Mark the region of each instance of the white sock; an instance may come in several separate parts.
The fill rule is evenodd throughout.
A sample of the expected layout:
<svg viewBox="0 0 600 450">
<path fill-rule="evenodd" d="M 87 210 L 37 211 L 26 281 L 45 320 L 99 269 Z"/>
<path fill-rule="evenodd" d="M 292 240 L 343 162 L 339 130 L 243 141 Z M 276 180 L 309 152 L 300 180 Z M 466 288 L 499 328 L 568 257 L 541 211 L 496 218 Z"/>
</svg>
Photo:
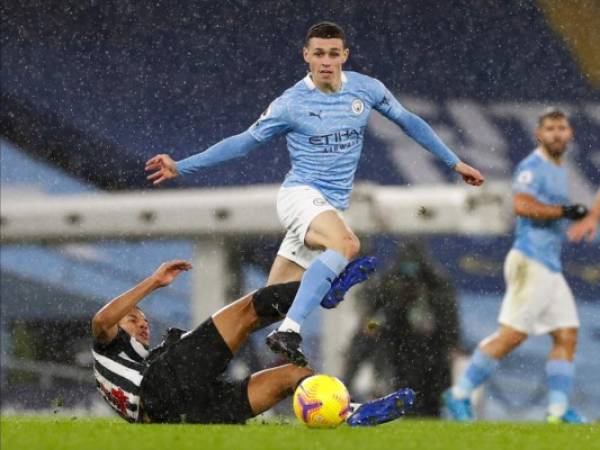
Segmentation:
<svg viewBox="0 0 600 450">
<path fill-rule="evenodd" d="M 293 320 L 288 317 L 286 317 L 281 324 L 278 329 L 280 331 L 293 331 L 299 333 L 301 328 L 299 323 Z"/>
</svg>

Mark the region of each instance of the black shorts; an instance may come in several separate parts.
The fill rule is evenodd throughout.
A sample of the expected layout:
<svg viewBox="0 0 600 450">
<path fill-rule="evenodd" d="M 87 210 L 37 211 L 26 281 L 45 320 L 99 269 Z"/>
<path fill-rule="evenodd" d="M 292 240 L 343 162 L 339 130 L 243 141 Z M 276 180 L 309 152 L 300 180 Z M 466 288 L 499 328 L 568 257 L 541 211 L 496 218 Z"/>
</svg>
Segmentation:
<svg viewBox="0 0 600 450">
<path fill-rule="evenodd" d="M 233 355 L 210 318 L 178 341 L 170 345 L 147 369 L 141 384 L 141 398 L 144 411 L 152 422 L 173 423 L 243 423 L 253 415 L 249 402 L 247 390 L 249 377 L 241 382 L 229 382 L 224 380 L 224 373 Z"/>
</svg>

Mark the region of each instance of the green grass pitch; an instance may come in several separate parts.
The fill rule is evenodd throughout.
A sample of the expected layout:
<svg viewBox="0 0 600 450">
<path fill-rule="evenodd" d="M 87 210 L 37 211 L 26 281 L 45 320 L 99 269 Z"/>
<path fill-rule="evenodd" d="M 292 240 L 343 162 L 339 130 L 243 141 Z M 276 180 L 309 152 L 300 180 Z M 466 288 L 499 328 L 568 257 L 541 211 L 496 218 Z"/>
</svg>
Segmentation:
<svg viewBox="0 0 600 450">
<path fill-rule="evenodd" d="M 299 424 L 254 423 L 244 426 L 200 425 L 130 425 L 120 420 L 52 417 L 14 417 L 1 417 L 0 449 L 5 450 L 101 450 L 124 449 L 147 450 L 161 449 L 188 450 L 296 449 L 301 450 L 333 449 L 348 450 L 386 449 L 421 450 L 543 450 L 547 449 L 576 450 L 600 450 L 600 425 L 582 425 L 576 426 L 523 423 L 487 423 L 461 424 L 438 421 L 419 421 L 411 420 L 399 421 L 372 428 L 351 428 L 343 426 L 333 430 L 310 430 Z"/>
</svg>

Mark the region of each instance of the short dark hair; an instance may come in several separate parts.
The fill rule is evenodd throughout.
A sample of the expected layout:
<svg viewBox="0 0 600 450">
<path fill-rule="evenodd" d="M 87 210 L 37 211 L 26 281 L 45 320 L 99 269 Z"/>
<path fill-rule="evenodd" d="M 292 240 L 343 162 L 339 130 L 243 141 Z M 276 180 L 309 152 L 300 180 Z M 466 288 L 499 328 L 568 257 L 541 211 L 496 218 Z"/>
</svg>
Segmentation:
<svg viewBox="0 0 600 450">
<path fill-rule="evenodd" d="M 538 127 L 541 127 L 546 119 L 564 119 L 568 121 L 569 119 L 566 113 L 560 109 L 555 107 L 549 107 L 544 109 L 542 113 L 538 116 Z"/>
<path fill-rule="evenodd" d="M 326 39 L 337 38 L 341 39 L 344 47 L 346 47 L 346 35 L 342 27 L 335 23 L 326 21 L 324 21 L 313 25 L 308 29 L 305 41 L 305 46 L 308 47 L 311 38 L 321 38 Z"/>
</svg>

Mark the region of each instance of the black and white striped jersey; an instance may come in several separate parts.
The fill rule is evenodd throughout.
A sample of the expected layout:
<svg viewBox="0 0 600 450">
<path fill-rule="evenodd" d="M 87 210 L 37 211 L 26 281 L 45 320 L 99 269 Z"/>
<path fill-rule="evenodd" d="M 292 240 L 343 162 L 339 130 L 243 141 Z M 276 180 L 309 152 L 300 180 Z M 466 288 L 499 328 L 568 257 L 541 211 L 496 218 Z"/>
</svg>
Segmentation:
<svg viewBox="0 0 600 450">
<path fill-rule="evenodd" d="M 140 421 L 140 386 L 147 364 L 146 359 L 149 355 L 149 351 L 138 341 L 119 327 L 117 336 L 110 343 L 105 343 L 95 340 L 92 351 L 94 359 L 94 372 L 98 389 L 103 397 L 120 416 L 131 422 Z"/>
</svg>

